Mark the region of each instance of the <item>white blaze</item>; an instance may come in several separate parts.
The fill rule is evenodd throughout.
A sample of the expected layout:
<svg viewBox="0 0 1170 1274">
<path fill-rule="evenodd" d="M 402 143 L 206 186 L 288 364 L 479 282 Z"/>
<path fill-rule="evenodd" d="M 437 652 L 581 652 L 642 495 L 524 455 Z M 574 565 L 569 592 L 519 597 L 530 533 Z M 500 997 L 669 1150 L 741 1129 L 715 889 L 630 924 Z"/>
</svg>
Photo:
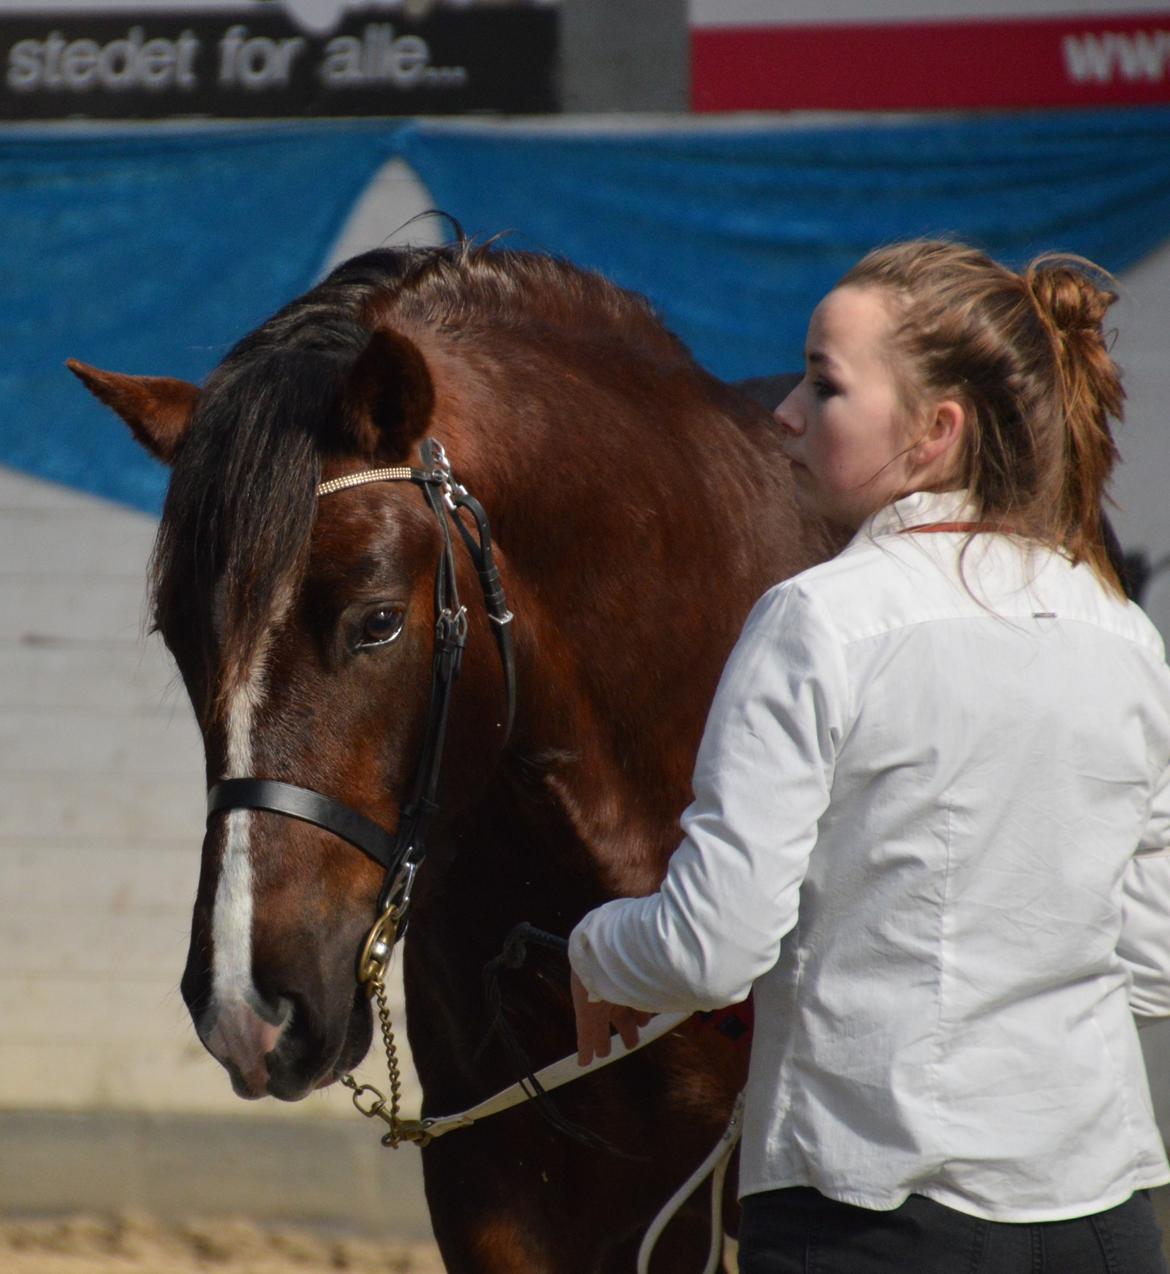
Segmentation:
<svg viewBox="0 0 1170 1274">
<path fill-rule="evenodd" d="M 236 809 L 227 814 L 226 841 L 218 879 L 212 917 L 212 981 L 213 1003 L 217 1008 L 240 999 L 252 1001 L 252 926 L 253 908 L 250 845 L 251 811 Z M 249 777 L 252 772 L 252 736 L 255 713 L 263 697 L 264 681 L 264 661 L 258 658 L 248 676 L 233 694 L 228 707 L 226 778 Z"/>
<path fill-rule="evenodd" d="M 250 839 L 252 814 L 249 810 L 230 810 L 227 815 L 226 839 L 212 913 L 212 1019 L 219 1008 L 242 1001 L 250 1005 L 258 999 L 253 987 L 252 968 L 253 880 Z M 268 655 L 274 633 L 291 603 L 291 592 L 287 587 L 277 592 L 265 634 L 253 650 L 251 666 L 238 680 L 227 704 L 225 778 L 249 778 L 254 772 L 253 737 L 256 716 L 267 690 Z M 215 590 L 214 621 L 217 634 L 222 635 L 223 583 Z"/>
</svg>

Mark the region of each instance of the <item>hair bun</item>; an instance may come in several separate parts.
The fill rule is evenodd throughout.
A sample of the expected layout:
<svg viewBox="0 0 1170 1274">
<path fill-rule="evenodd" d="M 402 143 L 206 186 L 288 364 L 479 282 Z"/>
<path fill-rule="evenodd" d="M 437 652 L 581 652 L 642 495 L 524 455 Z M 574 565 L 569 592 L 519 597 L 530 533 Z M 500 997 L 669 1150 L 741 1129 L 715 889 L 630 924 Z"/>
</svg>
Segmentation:
<svg viewBox="0 0 1170 1274">
<path fill-rule="evenodd" d="M 1040 313 L 1062 334 L 1090 332 L 1099 335 L 1105 315 L 1117 298 L 1116 292 L 1098 283 L 1112 282 L 1111 278 L 1087 262 L 1076 258 L 1046 257 L 1035 261 L 1024 274 L 1024 281 Z"/>
</svg>

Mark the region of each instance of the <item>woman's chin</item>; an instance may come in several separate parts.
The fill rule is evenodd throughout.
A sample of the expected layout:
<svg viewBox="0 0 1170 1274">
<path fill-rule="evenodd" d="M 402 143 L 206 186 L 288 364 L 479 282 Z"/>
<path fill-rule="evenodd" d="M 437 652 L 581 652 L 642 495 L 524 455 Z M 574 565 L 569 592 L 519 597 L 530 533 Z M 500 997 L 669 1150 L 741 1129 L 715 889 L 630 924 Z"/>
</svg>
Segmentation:
<svg viewBox="0 0 1170 1274">
<path fill-rule="evenodd" d="M 790 461 L 793 483 L 794 503 L 799 511 L 808 516 L 819 517 L 823 515 L 811 475 L 806 467 L 794 461 Z"/>
</svg>

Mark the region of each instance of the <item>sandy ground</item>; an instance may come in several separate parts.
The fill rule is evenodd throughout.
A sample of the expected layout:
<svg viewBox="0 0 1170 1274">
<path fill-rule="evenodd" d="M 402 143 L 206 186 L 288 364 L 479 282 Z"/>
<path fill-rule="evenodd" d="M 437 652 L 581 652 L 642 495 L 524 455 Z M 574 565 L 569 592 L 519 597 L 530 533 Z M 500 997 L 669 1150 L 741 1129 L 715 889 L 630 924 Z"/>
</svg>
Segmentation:
<svg viewBox="0 0 1170 1274">
<path fill-rule="evenodd" d="M 5 1274 L 322 1274 L 346 1271 L 356 1274 L 442 1274 L 443 1268 L 434 1245 L 398 1244 L 348 1238 L 328 1238 L 295 1229 L 263 1227 L 247 1219 L 204 1221 L 193 1220 L 168 1226 L 140 1214 L 109 1219 L 81 1216 L 50 1220 L 0 1220 L 0 1269 Z"/>
</svg>

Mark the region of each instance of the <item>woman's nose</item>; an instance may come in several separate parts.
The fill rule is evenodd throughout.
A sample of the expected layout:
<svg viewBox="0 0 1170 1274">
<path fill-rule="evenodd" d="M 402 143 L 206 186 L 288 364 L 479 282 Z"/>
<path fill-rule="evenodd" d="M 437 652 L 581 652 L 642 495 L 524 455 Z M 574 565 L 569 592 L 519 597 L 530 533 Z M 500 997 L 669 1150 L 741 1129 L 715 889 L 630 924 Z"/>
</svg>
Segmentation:
<svg viewBox="0 0 1170 1274">
<path fill-rule="evenodd" d="M 804 432 L 804 425 L 797 408 L 796 396 L 797 392 L 795 388 L 773 411 L 773 417 L 776 422 L 785 433 L 798 436 Z"/>
</svg>

